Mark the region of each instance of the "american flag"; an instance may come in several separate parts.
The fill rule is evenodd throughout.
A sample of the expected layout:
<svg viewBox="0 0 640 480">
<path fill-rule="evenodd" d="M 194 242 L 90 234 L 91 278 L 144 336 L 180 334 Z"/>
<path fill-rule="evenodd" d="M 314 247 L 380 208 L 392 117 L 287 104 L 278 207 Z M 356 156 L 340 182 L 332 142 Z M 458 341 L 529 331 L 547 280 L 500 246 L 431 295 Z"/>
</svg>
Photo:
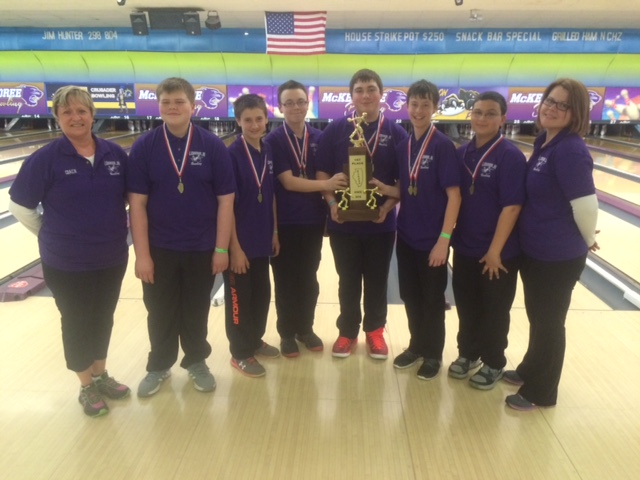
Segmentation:
<svg viewBox="0 0 640 480">
<path fill-rule="evenodd" d="M 326 22 L 326 12 L 265 12 L 267 48 L 267 54 L 296 55 L 322 54 L 326 52 L 325 38 Z"/>
</svg>

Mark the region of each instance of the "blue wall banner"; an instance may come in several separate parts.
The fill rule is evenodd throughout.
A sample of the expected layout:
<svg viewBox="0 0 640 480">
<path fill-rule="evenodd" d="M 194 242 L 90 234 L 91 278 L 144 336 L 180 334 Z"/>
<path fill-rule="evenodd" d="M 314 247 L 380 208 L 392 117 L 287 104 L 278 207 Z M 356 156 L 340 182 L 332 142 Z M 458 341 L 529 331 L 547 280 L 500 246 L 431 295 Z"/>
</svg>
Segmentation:
<svg viewBox="0 0 640 480">
<path fill-rule="evenodd" d="M 493 53 L 640 53 L 640 30 L 564 29 L 482 29 L 402 30 L 326 30 L 327 53 L 340 54 L 412 54 Z M 70 28 L 58 29 L 0 28 L 0 52 L 6 50 L 81 51 L 136 51 L 263 53 L 267 50 L 264 29 L 223 29 L 212 31 L 203 29 L 200 36 L 187 35 L 185 31 L 151 31 L 148 36 L 135 36 L 129 28 Z"/>
</svg>

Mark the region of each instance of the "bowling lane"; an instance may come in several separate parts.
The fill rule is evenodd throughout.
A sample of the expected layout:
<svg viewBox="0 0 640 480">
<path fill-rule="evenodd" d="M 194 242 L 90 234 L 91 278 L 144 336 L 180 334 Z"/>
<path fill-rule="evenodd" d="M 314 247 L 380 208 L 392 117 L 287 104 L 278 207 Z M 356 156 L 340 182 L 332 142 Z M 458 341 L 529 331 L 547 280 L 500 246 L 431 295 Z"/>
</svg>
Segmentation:
<svg viewBox="0 0 640 480">
<path fill-rule="evenodd" d="M 5 150 L 0 150 L 0 162 L 7 163 L 30 155 L 48 143 L 48 141 L 43 141 L 45 142 L 29 145 L 23 146 L 17 145 L 13 148 Z"/>
<path fill-rule="evenodd" d="M 595 155 L 597 154 L 601 160 L 600 163 L 624 171 L 640 175 L 640 162 L 622 158 L 615 155 L 615 151 L 636 156 L 640 158 L 640 143 L 635 146 L 607 141 L 606 138 L 592 137 L 587 137 L 585 140 L 588 146 L 593 146 L 607 149 L 613 153 L 609 154 L 595 150 L 591 150 L 595 162 Z M 525 142 L 532 145 L 535 139 L 535 136 L 521 135 L 509 136 L 505 138 Z"/>
<path fill-rule="evenodd" d="M 16 223 L 0 229 L 0 255 L 1 259 L 0 266 L 0 279 L 13 273 L 39 258 L 37 237 L 20 224 Z"/>
<path fill-rule="evenodd" d="M 619 177 L 608 172 L 598 170 L 594 170 L 593 175 L 596 188 L 601 191 L 625 200 L 635 205 L 640 206 L 640 183 L 627 179 Z"/>
<path fill-rule="evenodd" d="M 7 137 L 0 138 L 0 148 L 14 145 L 16 146 L 20 146 L 20 144 L 27 142 L 36 142 L 42 140 L 49 141 L 58 137 L 61 135 L 61 131 L 42 132 L 42 133 L 25 136 Z"/>
<path fill-rule="evenodd" d="M 601 165 L 606 166 L 629 173 L 631 173 L 640 176 L 640 162 L 626 159 L 613 155 L 591 150 L 592 156 L 595 162 Z"/>
<path fill-rule="evenodd" d="M 8 211 L 8 206 L 10 197 L 9 196 L 9 188 L 10 184 L 6 184 L 8 185 L 1 185 L 0 188 L 0 214 L 1 214 Z"/>
<path fill-rule="evenodd" d="M 29 155 L 45 144 L 43 144 L 36 147 L 26 147 L 9 150 L 5 152 L 0 152 L 0 166 L 0 178 L 2 178 L 17 174 L 24 160 L 25 159 L 16 160 L 12 161 L 11 158 L 20 158 L 25 155 Z M 109 139 L 123 147 L 125 149 L 129 149 L 135 140 L 139 137 L 140 133 L 133 135 L 121 132 L 108 132 L 98 135 L 102 138 Z M 8 158 L 4 159 L 1 157 L 4 153 Z M 0 211 L 4 211 L 1 203 L 0 205 Z"/>
<path fill-rule="evenodd" d="M 636 205 L 640 205 L 640 183 L 627 179 L 619 177 L 606 171 L 594 170 L 594 181 L 597 189 L 625 200 Z M 640 175 L 640 163 L 596 151 L 591 150 L 591 154 L 595 164 L 606 166 L 625 172 Z M 529 159 L 533 149 L 532 146 L 519 143 L 515 143 L 525 155 Z M 514 138 L 526 142 L 532 141 L 534 137 L 528 136 L 519 136 Z"/>
<path fill-rule="evenodd" d="M 610 141 L 608 136 L 603 138 L 590 136 L 586 138 L 586 142 L 588 145 L 602 148 L 635 156 L 640 158 L 640 143 L 634 141 L 628 138 L 618 137 L 611 139 L 620 141 Z"/>
<path fill-rule="evenodd" d="M 11 176 L 17 174 L 24 160 L 15 160 L 17 161 L 12 161 L 5 163 L 0 164 L 0 178 Z"/>
<path fill-rule="evenodd" d="M 15 148 L 9 148 L 5 150 L 0 150 L 0 162 L 9 162 L 18 158 L 30 155 L 34 152 L 54 139 L 60 136 L 58 132 L 57 134 L 47 134 L 50 135 L 54 135 L 46 138 L 43 137 L 38 143 L 22 146 L 18 143 L 16 143 Z M 104 132 L 97 135 L 101 138 L 115 140 L 122 138 L 122 139 L 129 138 L 137 138 L 137 136 L 124 132 L 112 131 L 114 132 Z M 30 140 L 33 137 L 29 137 Z"/>
<path fill-rule="evenodd" d="M 640 283 L 640 261 L 638 261 L 638 251 L 640 244 L 640 229 L 617 217 L 599 209 L 598 218 L 598 228 L 600 232 L 597 236 L 597 241 L 600 247 L 596 254 L 636 281 Z"/>
</svg>

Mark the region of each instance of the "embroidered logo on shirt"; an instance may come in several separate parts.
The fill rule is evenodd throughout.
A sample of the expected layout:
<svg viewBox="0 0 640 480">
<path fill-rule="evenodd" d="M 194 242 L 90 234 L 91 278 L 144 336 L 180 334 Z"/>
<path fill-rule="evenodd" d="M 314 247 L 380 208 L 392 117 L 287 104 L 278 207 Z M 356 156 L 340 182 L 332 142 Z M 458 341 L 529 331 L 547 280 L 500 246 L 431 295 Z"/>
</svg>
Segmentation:
<svg viewBox="0 0 640 480">
<path fill-rule="evenodd" d="M 428 170 L 430 167 L 430 163 L 432 163 L 434 159 L 433 155 L 424 155 L 421 160 L 420 169 Z"/>
<path fill-rule="evenodd" d="M 77 174 L 77 170 L 75 169 L 66 169 L 65 171 L 65 175 L 73 175 Z"/>
<path fill-rule="evenodd" d="M 545 157 L 539 157 L 535 166 L 534 165 L 533 171 L 540 172 L 547 162 L 547 158 Z"/>
<path fill-rule="evenodd" d="M 203 160 L 206 155 L 206 152 L 198 152 L 190 151 L 189 154 L 189 161 L 190 165 L 198 166 L 202 166 L 202 164 Z"/>
<path fill-rule="evenodd" d="M 387 147 L 389 144 L 389 140 L 391 137 L 390 135 L 382 134 L 382 132 L 379 136 L 379 146 L 382 147 Z"/>
<path fill-rule="evenodd" d="M 491 177 L 491 173 L 496 170 L 497 166 L 497 165 L 490 163 L 486 163 L 485 161 L 481 167 L 481 171 L 480 176 L 485 178 L 489 178 Z"/>
<path fill-rule="evenodd" d="M 109 160 L 104 162 L 105 166 L 107 169 L 110 175 L 114 176 L 118 176 L 121 174 L 120 169 L 121 165 L 119 160 Z"/>
</svg>

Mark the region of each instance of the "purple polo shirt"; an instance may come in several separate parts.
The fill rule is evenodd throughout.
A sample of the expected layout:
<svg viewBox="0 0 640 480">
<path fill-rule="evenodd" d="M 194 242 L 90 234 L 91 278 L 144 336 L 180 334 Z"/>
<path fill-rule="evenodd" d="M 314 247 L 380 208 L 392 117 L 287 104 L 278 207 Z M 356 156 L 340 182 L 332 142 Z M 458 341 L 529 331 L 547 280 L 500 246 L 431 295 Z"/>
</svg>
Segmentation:
<svg viewBox="0 0 640 480">
<path fill-rule="evenodd" d="M 500 215 L 504 207 L 524 204 L 525 190 L 526 159 L 523 153 L 509 141 L 503 138 L 484 159 L 478 170 L 474 185 L 474 194 L 469 193 L 472 182 L 472 175 L 482 158 L 500 137 L 497 135 L 478 150 L 473 140 L 457 150 L 460 159 L 461 187 L 462 202 L 452 240 L 452 246 L 459 254 L 480 259 L 486 254 L 493 239 Z M 515 227 L 501 251 L 501 258 L 506 260 L 519 255 L 520 251 L 516 227 Z"/>
<path fill-rule="evenodd" d="M 271 256 L 274 225 L 273 203 L 274 197 L 273 165 L 271 151 L 269 145 L 263 142 L 260 152 L 247 143 L 247 147 L 251 158 L 247 154 L 242 137 L 239 136 L 229 148 L 236 179 L 237 187 L 234 210 L 236 231 L 240 245 L 248 259 Z M 261 189 L 259 189 L 256 176 L 261 177 L 265 163 L 266 167 Z M 261 190 L 262 196 L 262 201 L 257 200 Z"/>
<path fill-rule="evenodd" d="M 319 143 L 316 159 L 317 170 L 324 172 L 332 176 L 337 173 L 344 172 L 343 167 L 348 163 L 348 148 L 352 145 L 348 137 L 354 132 L 354 125 L 345 117 L 330 123 L 324 131 Z M 408 136 L 405 130 L 392 120 L 386 118 L 382 124 L 379 137 L 379 143 L 373 157 L 373 176 L 384 183 L 390 185 L 394 185 L 398 177 L 396 157 L 396 146 Z M 354 234 L 382 233 L 396 231 L 396 214 L 394 208 L 387 216 L 384 222 L 380 224 L 371 222 L 347 222 L 340 224 L 333 222 L 329 217 L 328 226 L 329 230 L 342 233 Z M 374 139 L 382 114 L 378 120 L 367 125 L 363 125 L 365 139 L 369 141 L 370 148 L 374 149 Z M 387 197 L 377 197 L 377 205 L 382 205 Z"/>
<path fill-rule="evenodd" d="M 164 124 L 140 137 L 131 148 L 127 184 L 129 192 L 148 195 L 147 211 L 149 226 L 149 241 L 151 246 L 178 251 L 206 251 L 214 248 L 216 239 L 218 202 L 216 197 L 235 193 L 235 182 L 231 161 L 224 143 L 216 136 L 205 129 L 192 124 L 193 135 L 182 177 L 184 188 L 183 194 L 178 191 L 179 178 L 172 163 L 167 147 L 164 134 Z M 181 163 L 187 144 L 187 136 L 178 139 L 166 130 L 175 159 Z"/>
<path fill-rule="evenodd" d="M 411 165 L 413 165 L 428 131 L 418 140 L 412 135 L 399 145 L 397 159 L 400 171 L 400 186 L 401 198 L 398 216 L 398 235 L 412 248 L 419 251 L 431 251 L 438 239 L 441 232 L 448 199 L 446 188 L 460 186 L 460 174 L 457 156 L 454 145 L 446 135 L 436 129 L 420 161 L 420 166 L 416 184 L 417 188 L 417 195 L 410 195 L 408 189 L 410 184 L 409 177 L 409 170 L 408 149 L 411 149 Z"/>
<path fill-rule="evenodd" d="M 541 147 L 545 140 L 545 133 L 541 134 L 534 142 L 534 150 L 527 166 L 526 185 L 526 199 L 519 219 L 519 234 L 522 251 L 528 256 L 543 261 L 558 261 L 571 260 L 587 253 L 588 248 L 574 220 L 570 201 L 582 197 L 595 194 L 595 187 L 592 175 L 593 161 L 583 139 L 579 136 L 565 130 L 559 133 L 547 146 Z"/>
<path fill-rule="evenodd" d="M 296 143 L 302 152 L 303 139 L 298 139 L 290 129 L 285 130 L 284 125 L 272 131 L 264 140 L 270 146 L 273 158 L 274 180 L 274 185 L 277 204 L 277 219 L 279 225 L 322 225 L 326 217 L 326 205 L 320 192 L 295 192 L 286 190 L 277 177 L 284 172 L 289 171 L 295 176 L 300 176 L 300 169 L 294 153 L 291 147 L 296 148 Z M 316 171 L 315 158 L 319 139 L 322 133 L 320 130 L 307 125 L 308 136 L 308 143 L 306 167 L 307 178 L 314 180 Z"/>
<path fill-rule="evenodd" d="M 120 146 L 93 136 L 96 147 L 94 165 L 78 153 L 68 139 L 64 136 L 49 143 L 31 155 L 23 164 L 10 189 L 10 196 L 14 202 L 27 208 L 35 208 L 42 203 L 44 213 L 42 227 L 38 236 L 39 246 L 42 262 L 54 268 L 67 271 L 88 271 L 108 268 L 126 263 L 128 258 L 125 177 L 126 179 L 127 155 Z"/>
</svg>

